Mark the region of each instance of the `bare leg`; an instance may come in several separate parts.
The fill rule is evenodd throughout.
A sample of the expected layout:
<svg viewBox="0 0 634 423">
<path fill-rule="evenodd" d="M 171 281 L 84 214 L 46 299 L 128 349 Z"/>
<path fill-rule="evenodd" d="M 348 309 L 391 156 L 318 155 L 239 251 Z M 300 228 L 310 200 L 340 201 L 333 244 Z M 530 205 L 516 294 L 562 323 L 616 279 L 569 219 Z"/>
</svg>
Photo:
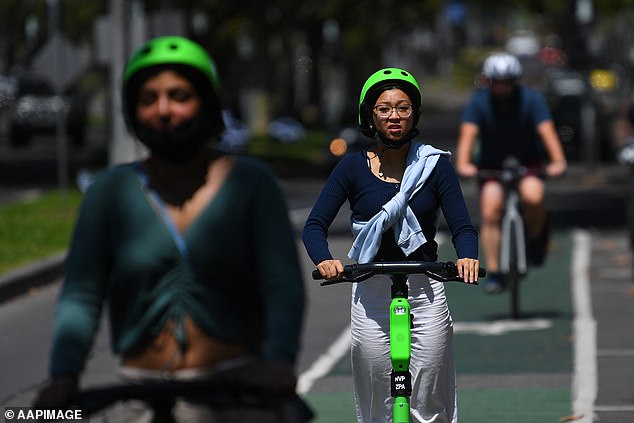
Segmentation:
<svg viewBox="0 0 634 423">
<path fill-rule="evenodd" d="M 500 232 L 500 223 L 504 193 L 501 184 L 495 181 L 489 181 L 482 187 L 480 199 L 481 219 L 480 238 L 487 266 L 488 272 L 495 273 L 499 271 Z"/>
<path fill-rule="evenodd" d="M 529 263 L 538 266 L 544 264 L 550 236 L 547 224 L 547 213 L 544 204 L 544 182 L 537 177 L 531 176 L 523 179 L 519 185 L 520 196 L 522 200 L 524 217 L 525 221 L 527 238 L 526 243 Z"/>
<path fill-rule="evenodd" d="M 535 176 L 527 176 L 520 182 L 519 191 L 523 206 L 523 214 L 526 226 L 527 236 L 530 240 L 539 238 L 546 220 L 546 211 L 544 205 L 544 195 L 545 191 L 544 182 Z"/>
</svg>

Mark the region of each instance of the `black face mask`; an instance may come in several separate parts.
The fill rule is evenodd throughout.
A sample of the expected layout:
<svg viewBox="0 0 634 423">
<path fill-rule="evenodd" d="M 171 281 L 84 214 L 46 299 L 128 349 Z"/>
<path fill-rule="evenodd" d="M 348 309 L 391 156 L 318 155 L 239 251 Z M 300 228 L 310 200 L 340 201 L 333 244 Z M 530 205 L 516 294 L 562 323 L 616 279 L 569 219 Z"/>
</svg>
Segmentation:
<svg viewBox="0 0 634 423">
<path fill-rule="evenodd" d="M 185 163 L 192 160 L 209 142 L 210 133 L 209 124 L 200 117 L 204 114 L 199 113 L 196 117 L 173 129 L 165 130 L 157 130 L 151 127 L 138 122 L 135 124 L 135 133 L 139 140 L 151 151 L 152 155 L 161 159 L 167 162 L 176 163 Z"/>
</svg>

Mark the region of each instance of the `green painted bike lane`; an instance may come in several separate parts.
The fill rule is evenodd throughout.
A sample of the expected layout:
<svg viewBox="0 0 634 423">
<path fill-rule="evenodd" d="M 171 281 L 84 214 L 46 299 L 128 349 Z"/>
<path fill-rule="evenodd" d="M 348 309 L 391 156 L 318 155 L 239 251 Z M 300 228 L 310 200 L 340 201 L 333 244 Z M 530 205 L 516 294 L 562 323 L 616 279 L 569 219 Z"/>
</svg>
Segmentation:
<svg viewBox="0 0 634 423">
<path fill-rule="evenodd" d="M 548 260 L 543 267 L 531 269 L 520 285 L 521 318 L 511 324 L 518 324 L 514 329 L 509 326 L 510 306 L 510 293 L 489 296 L 482 291 L 476 292 L 454 284 L 446 287 L 456 331 L 454 349 L 459 387 L 459 417 L 462 422 L 515 423 L 557 422 L 572 413 L 571 380 L 573 369 L 573 350 L 572 323 L 574 316 L 570 290 L 572 240 L 570 232 L 554 232 Z M 483 323 L 478 332 L 470 326 L 474 322 Z"/>
<path fill-rule="evenodd" d="M 572 413 L 571 387 L 573 347 L 572 329 L 573 312 L 570 291 L 570 272 L 572 249 L 571 232 L 553 232 L 550 253 L 544 267 L 532 268 L 521 284 L 521 319 L 510 321 L 510 294 L 487 295 L 481 287 L 472 287 L 451 283 L 446 285 L 447 295 L 455 325 L 454 352 L 458 381 L 459 421 L 464 422 L 509 423 L 537 423 L 558 422 Z M 331 392 L 310 392 L 304 397 L 317 413 L 315 423 L 352 423 L 354 419 L 352 391 L 335 389 Z M 326 377 L 335 378 L 350 377 L 349 355 L 345 355 Z M 439 250 L 440 260 L 451 260 L 454 255 L 451 246 L 446 243 Z"/>
</svg>

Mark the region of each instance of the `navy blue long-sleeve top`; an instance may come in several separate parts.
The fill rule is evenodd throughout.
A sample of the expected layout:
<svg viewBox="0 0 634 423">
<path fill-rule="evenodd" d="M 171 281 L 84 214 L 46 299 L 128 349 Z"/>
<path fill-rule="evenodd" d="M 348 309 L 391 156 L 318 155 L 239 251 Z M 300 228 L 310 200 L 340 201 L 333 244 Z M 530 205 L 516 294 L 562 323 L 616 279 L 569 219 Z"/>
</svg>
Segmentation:
<svg viewBox="0 0 634 423">
<path fill-rule="evenodd" d="M 407 257 L 397 245 L 392 228 L 383 234 L 380 247 L 373 261 L 398 261 L 407 260 L 436 261 L 438 245 L 435 239 L 441 209 L 452 235 L 452 242 L 459 258 L 478 258 L 478 243 L 477 232 L 472 224 L 455 170 L 446 156 L 441 156 L 425 184 L 410 200 L 409 205 L 417 218 L 427 242 Z M 328 259 L 333 259 L 328 247 L 327 237 L 329 227 L 345 201 L 349 201 L 352 220 L 369 221 L 398 191 L 401 184 L 386 182 L 376 177 L 371 171 L 368 165 L 366 151 L 347 154 L 334 168 L 324 186 L 305 224 L 303 232 L 303 242 L 312 261 L 316 264 Z"/>
</svg>

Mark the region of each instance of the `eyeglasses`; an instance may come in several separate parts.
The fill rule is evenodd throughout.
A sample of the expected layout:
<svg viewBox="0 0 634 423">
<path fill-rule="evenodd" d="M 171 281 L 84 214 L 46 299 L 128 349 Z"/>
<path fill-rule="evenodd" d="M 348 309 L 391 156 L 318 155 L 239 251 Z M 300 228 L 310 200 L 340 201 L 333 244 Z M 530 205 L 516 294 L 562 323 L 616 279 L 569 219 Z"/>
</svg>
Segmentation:
<svg viewBox="0 0 634 423">
<path fill-rule="evenodd" d="M 384 105 L 378 105 L 374 107 L 375 112 L 379 118 L 388 119 L 391 115 L 395 109 L 397 114 L 400 118 L 407 118 L 412 115 L 413 109 L 411 105 L 407 104 L 402 104 L 398 106 L 391 106 L 383 104 Z"/>
</svg>

